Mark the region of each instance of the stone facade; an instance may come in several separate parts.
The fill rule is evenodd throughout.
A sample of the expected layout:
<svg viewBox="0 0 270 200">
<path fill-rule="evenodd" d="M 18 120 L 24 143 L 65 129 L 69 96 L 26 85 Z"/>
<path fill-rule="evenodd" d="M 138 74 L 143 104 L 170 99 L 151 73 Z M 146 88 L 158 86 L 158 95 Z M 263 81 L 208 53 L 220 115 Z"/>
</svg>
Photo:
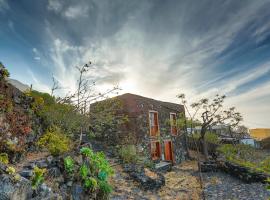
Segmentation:
<svg viewBox="0 0 270 200">
<path fill-rule="evenodd" d="M 184 130 L 178 130 L 177 134 L 173 135 L 171 132 L 171 128 L 170 113 L 175 113 L 177 118 L 180 114 L 184 116 L 184 106 L 182 105 L 166 102 L 164 102 L 144 97 L 128 93 L 115 97 L 120 100 L 122 104 L 122 110 L 118 113 L 124 114 L 128 116 L 128 121 L 125 125 L 120 128 L 120 133 L 118 133 L 118 144 L 134 144 L 142 155 L 146 157 L 150 160 L 152 160 L 151 149 L 151 142 L 159 142 L 160 148 L 160 157 L 154 161 L 158 162 L 165 159 L 165 142 L 171 141 L 173 163 L 179 163 L 184 160 L 186 156 L 186 152 L 184 144 Z M 149 111 L 153 111 L 157 113 L 158 119 L 159 132 L 157 136 L 150 136 L 150 126 Z"/>
</svg>

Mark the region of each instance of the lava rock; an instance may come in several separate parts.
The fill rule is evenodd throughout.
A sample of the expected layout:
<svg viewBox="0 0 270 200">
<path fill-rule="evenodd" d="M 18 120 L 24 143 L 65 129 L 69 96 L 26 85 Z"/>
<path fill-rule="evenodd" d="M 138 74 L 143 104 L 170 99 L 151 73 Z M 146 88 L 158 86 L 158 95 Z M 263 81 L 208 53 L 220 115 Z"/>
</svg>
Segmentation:
<svg viewBox="0 0 270 200">
<path fill-rule="evenodd" d="M 83 197 L 83 193 L 84 193 L 83 189 L 80 185 L 76 184 L 72 187 L 72 199 L 75 200 L 81 200 L 85 199 Z"/>
<path fill-rule="evenodd" d="M 20 172 L 18 173 L 23 177 L 27 178 L 28 179 L 32 177 L 33 175 L 33 171 L 31 170 L 23 170 Z"/>
<path fill-rule="evenodd" d="M 26 200 L 31 199 L 32 194 L 33 190 L 32 192 L 31 182 L 28 180 L 22 177 L 21 178 L 18 182 L 14 183 L 14 182 L 13 178 L 9 175 L 5 174 L 1 174 L 0 177 L 0 199 L 3 200 Z"/>
</svg>

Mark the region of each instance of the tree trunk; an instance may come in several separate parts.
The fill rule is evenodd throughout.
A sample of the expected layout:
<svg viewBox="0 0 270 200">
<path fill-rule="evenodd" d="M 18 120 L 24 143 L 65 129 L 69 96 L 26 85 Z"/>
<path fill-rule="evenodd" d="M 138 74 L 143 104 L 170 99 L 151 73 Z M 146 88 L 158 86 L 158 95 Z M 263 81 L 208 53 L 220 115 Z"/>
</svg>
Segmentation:
<svg viewBox="0 0 270 200">
<path fill-rule="evenodd" d="M 207 143 L 205 139 L 206 130 L 207 129 L 203 128 L 201 130 L 201 138 L 202 146 L 203 154 L 207 162 L 208 158 L 208 154 Z"/>
</svg>

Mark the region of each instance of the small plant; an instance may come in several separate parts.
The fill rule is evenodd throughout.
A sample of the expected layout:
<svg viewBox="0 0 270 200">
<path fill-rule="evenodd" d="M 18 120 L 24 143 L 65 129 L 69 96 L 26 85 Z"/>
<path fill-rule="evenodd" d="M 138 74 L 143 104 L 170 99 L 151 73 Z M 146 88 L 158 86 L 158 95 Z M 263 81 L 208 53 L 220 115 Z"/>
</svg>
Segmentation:
<svg viewBox="0 0 270 200">
<path fill-rule="evenodd" d="M 123 161 L 125 163 L 136 163 L 138 162 L 138 158 L 136 150 L 136 147 L 133 145 L 125 145 L 121 146 L 118 152 L 120 157 Z"/>
<path fill-rule="evenodd" d="M 6 153 L 0 153 L 0 162 L 4 164 L 8 164 L 9 163 L 8 154 Z"/>
<path fill-rule="evenodd" d="M 41 184 L 43 183 L 44 179 L 44 175 L 46 171 L 46 169 L 43 169 L 36 167 L 34 169 L 34 174 L 32 178 L 32 188 L 35 189 Z"/>
<path fill-rule="evenodd" d="M 270 191 L 270 178 L 267 178 L 266 182 L 267 184 L 267 190 Z"/>
<path fill-rule="evenodd" d="M 60 128 L 56 127 L 52 127 L 54 128 L 47 130 L 45 134 L 39 139 L 38 144 L 40 147 L 47 148 L 52 155 L 55 156 L 62 154 L 70 150 L 71 142 L 71 141 L 66 135 L 61 132 Z"/>
<path fill-rule="evenodd" d="M 0 63 L 0 80 L 4 79 L 10 76 L 10 74 L 6 68 L 5 68 L 1 62 Z"/>
<path fill-rule="evenodd" d="M 14 175 L 16 172 L 15 168 L 10 166 L 8 168 L 7 166 L 6 172 L 11 175 Z"/>
<path fill-rule="evenodd" d="M 98 183 L 96 179 L 92 177 L 85 179 L 84 186 L 86 189 L 90 189 L 91 191 L 95 191 L 98 187 Z"/>
<path fill-rule="evenodd" d="M 99 188 L 101 192 L 101 196 L 103 196 L 103 197 L 108 195 L 112 192 L 112 188 L 110 184 L 107 183 L 109 182 L 103 181 L 98 181 Z"/>
<path fill-rule="evenodd" d="M 80 174 L 83 180 L 86 180 L 87 176 L 88 176 L 89 170 L 86 164 L 83 164 L 80 168 Z"/>
<path fill-rule="evenodd" d="M 64 166 L 66 171 L 70 174 L 74 171 L 74 160 L 69 156 L 67 156 L 64 160 Z"/>
<path fill-rule="evenodd" d="M 80 150 L 80 153 L 84 155 L 84 156 L 91 157 L 95 154 L 93 152 L 90 148 L 86 147 L 82 147 Z"/>
</svg>

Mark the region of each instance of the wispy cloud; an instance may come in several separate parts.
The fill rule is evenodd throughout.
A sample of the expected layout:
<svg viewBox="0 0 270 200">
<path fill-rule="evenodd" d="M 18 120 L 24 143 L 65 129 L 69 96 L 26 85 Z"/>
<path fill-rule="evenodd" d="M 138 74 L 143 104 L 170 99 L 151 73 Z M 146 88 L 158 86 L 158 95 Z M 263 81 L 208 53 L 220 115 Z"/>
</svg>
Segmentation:
<svg viewBox="0 0 270 200">
<path fill-rule="evenodd" d="M 89 61 L 93 62 L 93 67 L 87 75 L 89 79 L 97 81 L 98 86 L 102 89 L 118 84 L 123 88 L 123 92 L 131 92 L 163 100 L 177 102 L 176 93 L 185 92 L 191 102 L 202 97 L 211 97 L 218 93 L 228 95 L 228 102 L 239 107 L 244 114 L 251 121 L 256 121 L 254 112 L 259 113 L 267 104 L 267 95 L 255 100 L 252 96 L 257 89 L 266 92 L 267 84 L 270 79 L 264 76 L 270 72 L 270 42 L 266 38 L 270 38 L 269 25 L 270 15 L 267 9 L 270 5 L 269 1 L 262 0 L 232 1 L 199 1 L 194 4 L 189 1 L 165 1 L 161 3 L 153 0 L 146 1 L 118 0 L 113 2 L 102 0 L 79 0 L 75 2 L 70 0 L 49 0 L 40 27 L 35 27 L 35 30 L 40 30 L 39 43 L 31 50 L 31 60 L 35 60 L 57 78 L 62 86 L 74 92 L 78 73 L 75 68 Z M 255 104 L 256 101 L 260 101 L 261 109 L 251 111 L 247 104 Z M 264 112 L 264 119 L 270 118 L 269 112 Z M 25 27 L 32 27 L 28 23 Z M 43 87 L 40 79 L 39 84 Z"/>
<path fill-rule="evenodd" d="M 7 10 L 8 8 L 9 10 L 9 6 L 7 1 L 5 0 L 0 0 L 0 12 L 3 12 Z"/>
</svg>

